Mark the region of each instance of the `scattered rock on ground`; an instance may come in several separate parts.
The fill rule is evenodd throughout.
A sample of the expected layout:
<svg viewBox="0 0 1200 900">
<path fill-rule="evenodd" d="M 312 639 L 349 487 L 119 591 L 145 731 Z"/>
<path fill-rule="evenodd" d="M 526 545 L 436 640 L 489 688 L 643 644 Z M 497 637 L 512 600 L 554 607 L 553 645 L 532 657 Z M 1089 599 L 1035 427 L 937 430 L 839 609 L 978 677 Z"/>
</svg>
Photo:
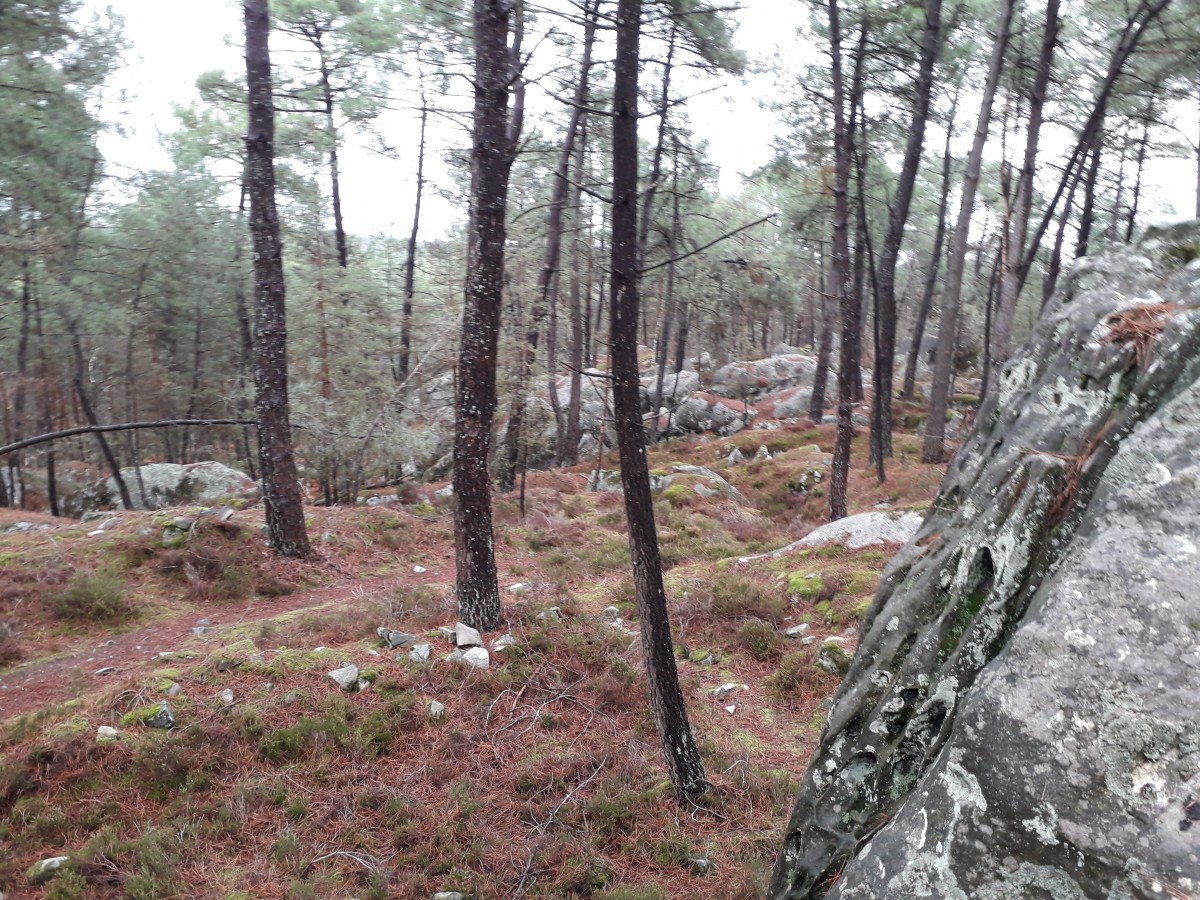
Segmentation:
<svg viewBox="0 0 1200 900">
<path fill-rule="evenodd" d="M 422 642 L 414 645 L 409 652 L 409 657 L 413 662 L 422 663 L 428 662 L 431 657 L 432 649 L 431 644 Z"/>
<path fill-rule="evenodd" d="M 115 728 L 106 725 L 102 725 L 97 728 L 96 739 L 96 743 L 112 743 L 120 740 L 120 732 Z"/>
<path fill-rule="evenodd" d="M 490 665 L 490 658 L 489 653 L 484 647 L 476 646 L 465 651 L 463 658 L 468 664 L 475 668 L 488 668 Z"/>
<path fill-rule="evenodd" d="M 27 878 L 31 885 L 38 886 L 45 885 L 70 863 L 70 856 L 57 856 L 40 860 L 27 871 Z"/>
<path fill-rule="evenodd" d="M 356 665 L 352 664 L 333 670 L 327 673 L 327 677 L 345 691 L 351 691 L 355 689 L 357 685 L 359 677 L 359 670 Z"/>
<path fill-rule="evenodd" d="M 483 642 L 482 636 L 478 630 L 459 621 L 455 627 L 453 641 L 457 647 L 464 649 L 481 646 Z"/>
<path fill-rule="evenodd" d="M 434 719 L 440 719 L 445 716 L 446 708 L 442 703 L 436 700 L 430 700 L 428 707 L 430 717 Z"/>
<path fill-rule="evenodd" d="M 818 654 L 817 665 L 826 671 L 839 677 L 844 676 L 849 669 L 854 653 L 846 646 L 848 642 L 838 637 L 831 637 L 823 641 Z"/>
<path fill-rule="evenodd" d="M 380 639 L 381 645 L 388 649 L 398 649 L 414 645 L 417 641 L 417 636 L 404 632 L 392 630 L 385 626 L 377 629 L 377 633 Z"/>
</svg>

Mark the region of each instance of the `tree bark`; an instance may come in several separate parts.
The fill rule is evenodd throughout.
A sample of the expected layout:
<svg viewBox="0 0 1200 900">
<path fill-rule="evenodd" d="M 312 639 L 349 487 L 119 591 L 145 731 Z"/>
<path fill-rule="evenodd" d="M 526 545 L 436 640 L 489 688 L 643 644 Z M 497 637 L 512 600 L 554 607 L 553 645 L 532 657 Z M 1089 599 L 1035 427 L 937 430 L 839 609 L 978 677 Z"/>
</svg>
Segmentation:
<svg viewBox="0 0 1200 900">
<path fill-rule="evenodd" d="M 922 458 L 925 463 L 940 463 L 945 459 L 944 436 L 962 293 L 962 288 L 971 217 L 973 213 L 978 186 L 984 146 L 988 135 L 993 104 L 1009 37 L 1014 10 L 1014 0 L 1001 0 L 1000 13 L 986 79 L 983 89 L 976 131 L 964 171 L 959 210 L 952 238 L 942 299 L 942 315 Z"/>
<path fill-rule="evenodd" d="M 637 220 L 638 187 L 637 94 L 641 0 L 619 0 L 616 19 L 617 43 L 614 77 L 612 138 L 613 160 L 612 262 L 610 336 L 615 414 L 632 564 L 651 705 L 671 784 L 680 799 L 695 800 L 707 791 L 708 784 L 700 754 L 693 737 L 677 675 L 651 497 L 640 410 L 637 353 L 637 331 L 639 314 Z"/>
<path fill-rule="evenodd" d="M 837 292 L 834 286 L 835 279 L 832 268 L 829 264 L 826 254 L 822 252 L 820 263 L 821 272 L 819 298 L 819 305 L 821 313 L 821 330 L 809 412 L 810 421 L 815 425 L 819 425 L 823 419 L 834 335 L 834 320 L 829 299 Z"/>
<path fill-rule="evenodd" d="M 1000 290 L 989 354 L 994 374 L 1010 356 L 1012 331 L 1019 294 L 1025 277 L 1022 266 L 1027 247 L 1028 227 L 1032 209 L 1034 179 L 1047 91 L 1051 75 L 1054 51 L 1060 32 L 1059 0 L 1047 0 L 1042 42 L 1030 92 L 1030 107 L 1023 161 L 1018 177 L 1008 239 L 1005 245 L 1002 263 Z"/>
<path fill-rule="evenodd" d="M 854 383 L 854 370 L 858 363 L 861 330 L 859 298 L 853 294 L 850 282 L 849 211 L 849 184 L 853 150 L 853 136 L 846 120 L 839 5 L 837 0 L 828 0 L 828 16 L 830 37 L 831 79 L 834 126 L 834 211 L 832 227 L 832 266 L 835 291 L 841 318 L 841 345 L 839 354 L 837 434 L 831 467 L 829 498 L 829 517 L 832 522 L 847 515 L 847 491 L 851 443 L 854 432 L 852 419 Z"/>
<path fill-rule="evenodd" d="M 404 273 L 404 296 L 402 304 L 400 346 L 396 377 L 397 385 L 407 381 L 410 367 L 412 322 L 415 291 L 415 268 L 421 209 L 425 181 L 423 176 L 426 144 L 426 132 L 429 109 L 423 88 L 420 99 L 422 104 L 419 131 L 418 160 L 416 178 L 416 193 L 412 226 L 407 244 Z"/>
<path fill-rule="evenodd" d="M 480 630 L 494 630 L 500 624 L 500 601 L 495 564 L 488 460 L 496 401 L 496 361 L 503 287 L 508 182 L 515 142 L 510 140 L 508 106 L 510 85 L 515 71 L 508 43 L 510 4 L 504 0 L 474 0 L 475 95 L 472 156 L 472 203 L 468 253 L 469 258 L 456 389 L 456 416 L 453 483 L 455 499 L 456 585 L 460 620 Z"/>
<path fill-rule="evenodd" d="M 250 225 L 254 249 L 256 326 L 255 331 L 255 376 L 260 458 L 267 528 L 272 548 L 282 556 L 307 557 L 310 553 L 289 422 L 286 313 L 284 278 L 278 216 L 275 203 L 274 144 L 274 111 L 268 39 L 269 27 L 268 0 L 244 0 L 249 115 L 247 137 L 247 189 L 251 206 Z"/>
<path fill-rule="evenodd" d="M 951 146 L 959 95 L 956 91 L 948 122 L 943 157 L 941 187 L 934 241 L 930 261 L 926 271 L 925 282 L 909 349 L 901 397 L 911 403 L 915 398 L 915 388 L 916 372 L 927 322 L 931 309 L 941 263 L 946 229 L 946 219 L 948 208 L 952 159 Z"/>
<path fill-rule="evenodd" d="M 881 247 L 876 280 L 877 312 L 874 389 L 872 416 L 873 445 L 882 478 L 884 456 L 891 456 L 891 427 L 897 319 L 896 290 L 896 271 L 922 154 L 931 101 L 934 69 L 941 47 L 941 0 L 927 0 L 919 53 L 918 71 L 914 91 L 912 115 L 902 164 L 888 215 L 888 227 Z"/>
<path fill-rule="evenodd" d="M 588 314 L 582 301 L 581 242 L 578 234 L 582 221 L 582 192 L 579 186 L 583 179 L 587 125 L 586 117 L 581 120 L 575 167 L 576 176 L 569 203 L 576 236 L 572 248 L 572 266 L 568 298 L 568 313 L 571 336 L 569 378 L 569 396 L 564 437 L 558 449 L 560 464 L 570 466 L 578 464 L 578 449 L 582 434 L 581 411 L 582 371 L 586 357 Z"/>
<path fill-rule="evenodd" d="M 576 137 L 588 94 L 592 52 L 596 27 L 595 10 L 590 6 L 585 11 L 585 33 L 582 59 L 571 112 L 558 156 L 547 223 L 547 245 L 538 279 L 537 290 L 524 345 L 519 355 L 516 382 L 504 445 L 498 467 L 499 490 L 507 492 L 513 489 L 520 459 L 528 392 L 542 327 L 549 307 L 551 290 L 555 288 L 560 262 L 564 211 L 569 187 L 568 175 Z M 553 360 L 549 368 L 553 374 Z"/>
<path fill-rule="evenodd" d="M 317 47 L 320 60 L 320 83 L 327 136 L 330 143 L 328 155 L 331 182 L 332 205 L 334 217 L 336 247 L 339 266 L 344 269 L 348 267 L 348 250 L 341 203 L 337 129 L 334 119 L 334 104 L 333 93 L 328 66 L 323 49 L 318 40 Z M 348 302 L 348 295 L 343 295 L 343 303 Z"/>
</svg>

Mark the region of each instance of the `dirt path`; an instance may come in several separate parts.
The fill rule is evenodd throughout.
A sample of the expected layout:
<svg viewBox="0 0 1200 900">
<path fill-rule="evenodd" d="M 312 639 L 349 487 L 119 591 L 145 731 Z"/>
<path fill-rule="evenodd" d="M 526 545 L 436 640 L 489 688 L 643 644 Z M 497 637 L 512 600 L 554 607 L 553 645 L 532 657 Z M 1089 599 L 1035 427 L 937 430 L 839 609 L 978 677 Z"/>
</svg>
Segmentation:
<svg viewBox="0 0 1200 900">
<path fill-rule="evenodd" d="M 233 628 L 301 610 L 319 608 L 341 602 L 361 601 L 363 597 L 421 584 L 450 585 L 454 568 L 441 566 L 438 571 L 419 574 L 410 572 L 360 579 L 275 598 L 259 598 L 240 604 L 217 607 L 207 612 L 199 608 L 106 638 L 97 646 L 84 636 L 79 637 L 80 649 L 49 659 L 31 661 L 0 677 L 0 721 L 68 700 L 103 684 L 106 679 L 128 681 L 164 665 L 156 657 L 161 652 L 178 650 L 186 645 L 190 650 L 220 647 Z M 211 631 L 199 636 L 192 631 L 204 617 L 211 621 Z M 103 676 L 95 673 L 111 667 L 116 670 Z"/>
</svg>

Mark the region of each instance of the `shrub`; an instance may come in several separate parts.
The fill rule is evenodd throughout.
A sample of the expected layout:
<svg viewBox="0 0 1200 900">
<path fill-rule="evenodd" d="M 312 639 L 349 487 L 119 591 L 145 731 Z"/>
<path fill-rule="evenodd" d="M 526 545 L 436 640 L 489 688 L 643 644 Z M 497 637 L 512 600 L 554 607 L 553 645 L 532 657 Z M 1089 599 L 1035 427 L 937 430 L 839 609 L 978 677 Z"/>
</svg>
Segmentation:
<svg viewBox="0 0 1200 900">
<path fill-rule="evenodd" d="M 135 616 L 135 609 L 125 596 L 125 585 L 119 576 L 107 569 L 90 575 L 84 574 L 76 575 L 62 592 L 53 595 L 54 615 L 61 619 L 77 622 L 100 622 L 115 623 L 129 620 Z"/>
<path fill-rule="evenodd" d="M 11 626 L 6 623 L 0 623 L 0 668 L 19 662 L 23 658 L 24 654 L 19 642 L 17 634 Z"/>
<path fill-rule="evenodd" d="M 783 641 L 775 627 L 759 619 L 750 619 L 743 624 L 737 635 L 737 643 L 754 659 L 760 661 L 767 661 L 778 657 L 781 653 Z"/>
<path fill-rule="evenodd" d="M 727 573 L 721 573 L 714 578 L 711 585 L 712 601 L 712 611 L 715 615 L 726 618 L 756 618 L 766 622 L 777 623 L 781 621 L 786 612 L 786 602 L 758 582 Z"/>
<path fill-rule="evenodd" d="M 765 684 L 769 692 L 781 700 L 788 701 L 800 689 L 806 678 L 812 673 L 811 654 L 801 649 L 784 655 L 780 661 L 777 671 L 766 679 Z"/>
</svg>

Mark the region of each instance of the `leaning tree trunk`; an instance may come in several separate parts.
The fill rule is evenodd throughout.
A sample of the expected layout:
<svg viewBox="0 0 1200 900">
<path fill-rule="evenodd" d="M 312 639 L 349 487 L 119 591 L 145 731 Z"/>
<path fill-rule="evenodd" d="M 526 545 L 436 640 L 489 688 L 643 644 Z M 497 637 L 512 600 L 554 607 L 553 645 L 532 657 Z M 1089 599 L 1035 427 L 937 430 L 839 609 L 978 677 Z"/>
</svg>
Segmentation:
<svg viewBox="0 0 1200 900">
<path fill-rule="evenodd" d="M 873 444 L 882 476 L 884 456 L 891 456 L 891 417 L 897 321 L 896 286 L 895 281 L 900 252 L 924 145 L 924 138 L 931 103 L 934 67 L 941 47 L 941 0 L 927 0 L 924 25 L 920 46 L 918 72 L 914 92 L 912 117 L 902 165 L 889 211 L 888 228 L 881 247 L 876 282 L 877 308 L 875 376 L 872 424 Z"/>
<path fill-rule="evenodd" d="M 320 77 L 325 125 L 329 147 L 328 154 L 331 183 L 332 207 L 334 218 L 336 246 L 339 266 L 344 269 L 348 267 L 348 250 L 341 203 L 340 174 L 338 151 L 338 138 L 334 114 L 334 100 L 330 77 L 323 51 L 321 50 Z M 349 295 L 343 295 L 343 303 L 347 302 Z"/>
<path fill-rule="evenodd" d="M 429 110 L 424 91 L 422 87 L 415 202 L 412 226 L 406 248 L 404 275 L 404 296 L 402 304 L 400 347 L 396 378 L 396 384 L 403 384 L 408 378 L 410 367 L 412 325 L 415 289 L 415 270 L 421 209 L 425 181 L 423 176 L 426 144 L 426 130 Z"/>
<path fill-rule="evenodd" d="M 830 301 L 834 276 L 824 253 L 822 253 L 820 264 L 821 269 L 819 303 L 822 324 L 818 346 L 817 360 L 810 403 L 809 414 L 810 421 L 816 425 L 821 424 L 824 414 L 825 402 L 834 336 L 834 321 Z"/>
<path fill-rule="evenodd" d="M 571 190 L 570 206 L 573 230 L 577 234 L 572 244 L 572 261 L 568 300 L 568 316 L 570 320 L 569 383 L 569 396 L 564 437 L 558 448 L 560 464 L 570 466 L 577 464 L 579 443 L 582 438 L 581 406 L 582 394 L 582 371 L 586 355 L 588 314 L 582 299 L 582 242 L 578 236 L 583 220 L 581 204 L 582 194 L 580 187 L 584 177 L 584 164 L 587 135 L 587 116 L 581 120 L 575 166 L 576 178 Z M 587 244 L 590 254 L 590 239 Z M 590 298 L 590 279 L 588 290 Z"/>
<path fill-rule="evenodd" d="M 500 623 L 500 602 L 494 554 L 491 499 L 488 460 L 496 398 L 496 362 L 503 284 L 508 182 L 514 144 L 510 141 L 508 113 L 509 89 L 514 70 L 508 45 L 508 29 L 511 6 L 503 0 L 474 0 L 475 94 L 472 161 L 472 203 L 469 242 L 469 266 L 463 315 L 457 382 L 453 485 L 455 500 L 456 571 L 459 619 L 481 630 L 494 630 Z"/>
<path fill-rule="evenodd" d="M 572 110 L 559 152 L 547 223 L 547 245 L 539 275 L 537 289 L 525 342 L 518 359 L 516 384 L 505 439 L 498 466 L 499 490 L 506 492 L 513 490 L 518 469 L 524 432 L 528 390 L 532 376 L 541 329 L 551 301 L 551 292 L 556 289 L 562 240 L 563 218 L 569 187 L 568 175 L 575 142 L 589 89 L 589 79 L 596 24 L 594 11 L 589 7 L 585 12 L 586 21 L 583 52 Z M 553 358 L 548 363 L 553 381 Z"/>
<path fill-rule="evenodd" d="M 1000 76 L 1014 11 L 1014 0 L 1003 0 L 982 96 L 976 131 L 965 168 L 958 216 L 952 238 L 942 299 L 942 317 L 936 354 L 930 406 L 926 424 L 922 460 L 927 463 L 939 463 L 945 459 L 944 441 L 945 425 L 954 356 L 971 217 L 973 213 L 980 175 L 983 151 L 989 131 L 992 108 Z"/>
<path fill-rule="evenodd" d="M 709 789 L 703 763 L 692 734 L 676 668 L 653 511 L 640 410 L 640 388 L 637 357 L 637 334 L 639 309 L 637 235 L 638 170 L 637 115 L 638 49 L 642 0 L 619 0 L 617 11 L 617 49 L 614 67 L 612 256 L 610 339 L 615 414 L 634 580 L 651 704 L 671 784 L 680 799 L 695 800 Z"/>
<path fill-rule="evenodd" d="M 1001 271 L 1000 290 L 989 353 L 993 367 L 991 381 L 1011 352 L 1011 337 L 1019 293 L 1024 279 L 1021 270 L 1021 264 L 1025 255 L 1028 227 L 1032 209 L 1034 179 L 1048 85 L 1050 80 L 1054 50 L 1057 44 L 1060 30 L 1059 0 L 1047 0 L 1042 44 L 1030 93 L 1030 108 L 1023 162 L 1018 178 L 1009 239 L 1005 246 Z"/>
<path fill-rule="evenodd" d="M 289 420 L 285 289 L 278 216 L 275 201 L 274 146 L 274 112 L 268 42 L 269 28 L 268 0 L 245 0 L 246 58 L 249 107 L 246 177 L 254 255 L 256 317 L 255 342 L 255 374 L 260 458 L 267 528 L 272 548 L 282 556 L 303 557 L 310 555 Z"/>
</svg>

